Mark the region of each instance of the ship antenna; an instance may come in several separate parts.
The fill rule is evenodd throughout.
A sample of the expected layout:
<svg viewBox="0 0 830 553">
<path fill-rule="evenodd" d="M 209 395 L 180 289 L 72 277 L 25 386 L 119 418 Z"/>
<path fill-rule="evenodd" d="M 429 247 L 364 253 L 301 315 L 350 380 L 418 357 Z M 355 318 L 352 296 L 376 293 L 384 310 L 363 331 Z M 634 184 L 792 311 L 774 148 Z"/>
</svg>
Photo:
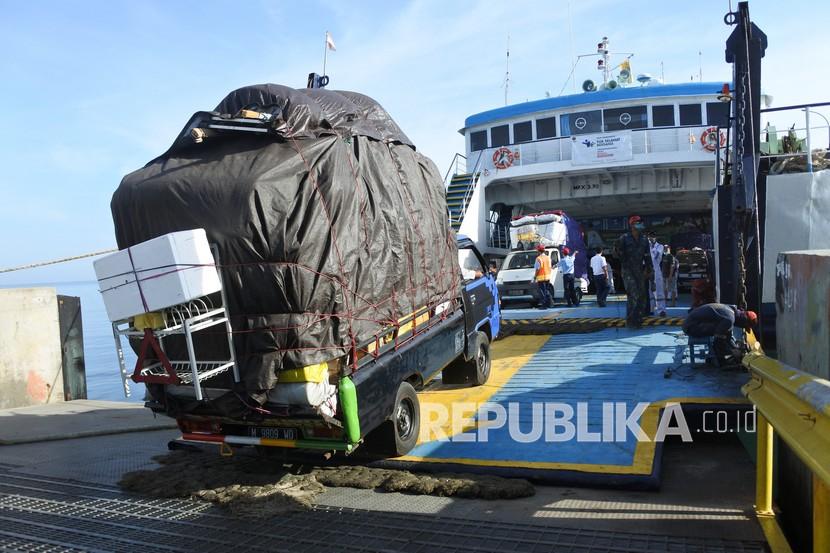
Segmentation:
<svg viewBox="0 0 830 553">
<path fill-rule="evenodd" d="M 509 65 L 510 45 L 510 36 L 508 32 L 507 39 L 506 62 L 506 69 L 504 83 L 504 97 L 505 107 L 508 103 L 508 93 L 510 81 Z"/>
<path fill-rule="evenodd" d="M 570 0 L 568 0 L 567 6 L 568 12 L 569 45 L 571 65 L 571 74 L 573 74 L 577 61 L 574 55 L 574 49 L 573 36 L 572 25 L 571 8 L 571 4 Z M 572 81 L 573 87 L 573 92 L 576 93 L 576 85 L 575 80 Z"/>
<path fill-rule="evenodd" d="M 699 82 L 702 82 L 702 53 L 699 49 L 698 55 L 699 57 Z"/>
</svg>

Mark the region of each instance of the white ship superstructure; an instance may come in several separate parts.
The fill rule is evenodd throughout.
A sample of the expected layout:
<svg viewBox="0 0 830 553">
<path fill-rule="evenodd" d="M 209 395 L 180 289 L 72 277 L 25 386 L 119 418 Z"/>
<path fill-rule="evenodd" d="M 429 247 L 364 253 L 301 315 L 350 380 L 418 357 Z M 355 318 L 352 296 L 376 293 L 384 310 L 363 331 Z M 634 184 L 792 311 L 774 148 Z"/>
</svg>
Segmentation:
<svg viewBox="0 0 830 553">
<path fill-rule="evenodd" d="M 561 210 L 581 223 L 589 246 L 604 244 L 624 231 L 628 214 L 646 215 L 647 223 L 667 242 L 678 234 L 711 234 L 711 196 L 716 183 L 716 154 L 726 143 L 730 103 L 719 100 L 724 84 L 720 82 L 695 82 L 666 85 L 642 75 L 640 84 L 619 87 L 614 80 L 593 91 L 593 83 L 585 82 L 586 92 L 510 105 L 469 116 L 460 132 L 466 137 L 466 168 L 453 176 L 448 185 L 448 204 L 454 229 L 474 239 L 488 255 L 499 257 L 509 252 L 509 220 L 527 213 Z"/>
</svg>

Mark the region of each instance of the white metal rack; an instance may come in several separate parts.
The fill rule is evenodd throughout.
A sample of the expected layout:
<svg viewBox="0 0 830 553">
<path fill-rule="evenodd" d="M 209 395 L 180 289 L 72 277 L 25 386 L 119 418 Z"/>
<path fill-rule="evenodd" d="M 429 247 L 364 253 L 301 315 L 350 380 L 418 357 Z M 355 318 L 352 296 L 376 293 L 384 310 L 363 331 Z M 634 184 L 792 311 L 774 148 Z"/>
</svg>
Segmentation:
<svg viewBox="0 0 830 553">
<path fill-rule="evenodd" d="M 196 399 L 200 402 L 203 398 L 201 382 L 228 370 L 232 370 L 234 382 L 239 382 L 239 374 L 234 352 L 232 326 L 226 308 L 227 302 L 223 285 L 220 290 L 221 306 L 214 306 L 207 296 L 165 309 L 159 313 L 163 321 L 154 328 L 135 328 L 133 318 L 112 322 L 113 334 L 117 351 L 123 387 L 126 397 L 131 396 L 127 380 L 131 379 L 136 382 L 190 385 L 194 387 Z M 196 332 L 223 324 L 227 335 L 229 359 L 223 360 L 200 360 L 196 358 L 193 337 Z M 134 338 L 142 337 L 142 347 L 134 372 L 130 375 L 126 367 L 121 337 Z M 169 360 L 165 355 L 164 338 L 177 335 L 184 336 L 188 355 L 186 360 Z M 160 360 L 145 366 L 144 355 L 148 347 L 152 347 Z M 214 247 L 214 259 L 218 258 Z"/>
</svg>

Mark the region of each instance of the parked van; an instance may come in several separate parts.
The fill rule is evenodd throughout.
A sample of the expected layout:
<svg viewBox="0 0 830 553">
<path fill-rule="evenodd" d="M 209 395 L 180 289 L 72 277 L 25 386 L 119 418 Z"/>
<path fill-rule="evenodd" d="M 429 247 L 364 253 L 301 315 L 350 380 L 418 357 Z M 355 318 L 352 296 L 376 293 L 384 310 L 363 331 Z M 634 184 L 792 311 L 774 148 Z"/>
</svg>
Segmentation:
<svg viewBox="0 0 830 553">
<path fill-rule="evenodd" d="M 537 306 L 540 300 L 538 288 L 534 280 L 535 270 L 535 260 L 539 254 L 536 250 L 511 251 L 505 258 L 497 277 L 497 284 L 500 298 L 503 304 L 524 302 Z M 562 275 L 558 267 L 560 252 L 556 247 L 546 248 L 547 254 L 551 257 L 552 269 L 552 279 L 554 290 L 554 298 L 564 299 L 564 287 Z M 587 294 L 587 280 L 577 277 L 575 281 L 575 287 L 580 300 L 583 294 Z"/>
</svg>

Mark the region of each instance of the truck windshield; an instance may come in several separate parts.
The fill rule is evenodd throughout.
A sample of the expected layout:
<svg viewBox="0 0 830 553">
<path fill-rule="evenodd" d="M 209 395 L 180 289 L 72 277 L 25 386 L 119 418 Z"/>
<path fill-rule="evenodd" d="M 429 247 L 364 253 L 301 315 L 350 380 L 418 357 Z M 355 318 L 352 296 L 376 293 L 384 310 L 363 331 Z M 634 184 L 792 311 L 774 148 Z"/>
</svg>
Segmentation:
<svg viewBox="0 0 830 553">
<path fill-rule="evenodd" d="M 523 252 L 511 254 L 506 264 L 506 269 L 518 269 L 533 268 L 535 264 L 535 260 L 538 255 L 536 252 Z"/>
</svg>

